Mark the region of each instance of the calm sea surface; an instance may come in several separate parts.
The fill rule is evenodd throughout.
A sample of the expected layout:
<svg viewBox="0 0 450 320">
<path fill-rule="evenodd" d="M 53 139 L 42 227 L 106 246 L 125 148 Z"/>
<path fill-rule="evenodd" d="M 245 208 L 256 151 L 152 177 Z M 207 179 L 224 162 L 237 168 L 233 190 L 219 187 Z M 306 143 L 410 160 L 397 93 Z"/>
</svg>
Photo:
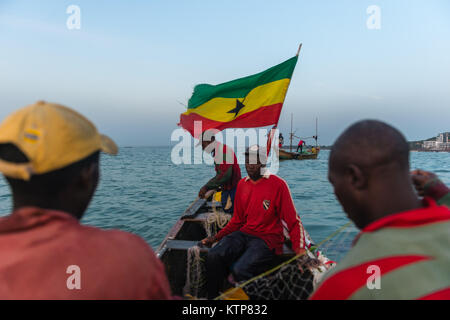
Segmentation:
<svg viewBox="0 0 450 320">
<path fill-rule="evenodd" d="M 199 165 L 176 165 L 171 162 L 171 147 L 134 147 L 121 149 L 117 157 L 102 156 L 101 170 L 101 182 L 93 200 L 82 222 L 86 224 L 108 229 L 120 229 L 140 235 L 155 249 L 178 218 L 195 198 L 201 186 L 214 175 L 214 168 L 205 164 Z M 333 193 L 332 188 L 327 179 L 327 164 L 329 152 L 324 150 L 320 154 L 318 160 L 298 161 L 287 161 L 281 162 L 278 174 L 288 182 L 297 209 L 305 227 L 317 244 L 348 221 Z M 427 153 L 411 152 L 411 167 L 434 171 L 446 184 L 450 184 L 450 153 Z M 331 258 L 339 260 L 348 248 L 357 231 L 353 226 L 346 230 L 340 241 L 334 240 L 327 243 L 327 252 Z M 11 197 L 9 189 L 4 180 L 0 178 L 0 215 L 7 215 L 11 209 Z M 241 166 L 243 176 L 246 176 L 245 168 Z"/>
</svg>

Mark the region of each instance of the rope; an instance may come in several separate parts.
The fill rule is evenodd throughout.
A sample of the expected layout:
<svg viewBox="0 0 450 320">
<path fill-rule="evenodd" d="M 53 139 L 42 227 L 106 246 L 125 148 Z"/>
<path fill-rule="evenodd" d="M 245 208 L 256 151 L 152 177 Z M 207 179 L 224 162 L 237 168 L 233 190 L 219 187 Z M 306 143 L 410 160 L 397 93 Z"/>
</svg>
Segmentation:
<svg viewBox="0 0 450 320">
<path fill-rule="evenodd" d="M 209 213 L 204 223 L 204 227 L 209 238 L 210 235 L 217 233 L 217 228 L 222 229 L 227 225 L 231 218 L 231 214 L 226 214 L 222 212 L 217 211 L 215 204 L 214 200 L 212 202 L 212 211 L 214 212 Z M 211 227 L 212 226 L 214 226 L 214 232 L 212 232 Z M 213 196 L 213 199 L 214 199 L 216 194 L 216 191 Z"/>
<path fill-rule="evenodd" d="M 187 254 L 187 260 L 186 281 L 184 286 L 183 291 L 184 296 L 190 299 L 196 299 L 200 292 L 200 288 L 204 286 L 206 279 L 202 276 L 204 273 L 204 269 L 203 260 L 200 255 L 200 246 L 194 246 L 189 248 Z"/>
<path fill-rule="evenodd" d="M 223 229 L 229 221 L 231 219 L 231 215 L 220 212 L 212 212 L 207 216 L 207 220 L 208 225 L 215 223 L 216 223 L 218 228 L 221 229 Z"/>
<path fill-rule="evenodd" d="M 276 271 L 279 269 L 304 255 L 306 253 L 302 253 L 302 254 L 297 255 L 290 259 L 271 269 L 242 283 L 233 289 L 225 293 L 223 293 L 219 296 L 214 299 L 215 300 L 220 300 L 232 294 L 238 290 L 238 289 L 242 288 L 251 283 Z M 352 223 L 349 221 L 327 237 L 319 243 L 316 247 L 319 247 L 324 243 L 328 241 L 336 235 L 338 234 L 351 225 Z"/>
<path fill-rule="evenodd" d="M 185 286 L 183 289 L 183 294 L 192 294 L 197 297 L 198 293 L 199 283 L 201 278 L 200 253 L 200 249 L 198 246 L 194 246 L 189 248 L 187 254 L 187 264 L 186 279 Z"/>
</svg>

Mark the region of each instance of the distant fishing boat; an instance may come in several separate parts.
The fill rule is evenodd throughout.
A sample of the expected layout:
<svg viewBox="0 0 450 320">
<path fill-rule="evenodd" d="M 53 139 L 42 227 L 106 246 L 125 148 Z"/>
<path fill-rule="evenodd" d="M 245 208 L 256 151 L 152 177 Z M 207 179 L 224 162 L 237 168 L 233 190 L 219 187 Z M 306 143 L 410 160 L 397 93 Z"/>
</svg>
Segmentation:
<svg viewBox="0 0 450 320">
<path fill-rule="evenodd" d="M 318 120 L 316 117 L 316 135 L 312 137 L 303 138 L 295 136 L 293 129 L 293 116 L 291 113 L 291 123 L 290 140 L 289 151 L 285 150 L 281 148 L 279 150 L 279 160 L 300 160 L 317 159 L 318 155 L 320 151 L 320 148 L 317 143 L 318 137 Z M 315 146 L 302 152 L 295 152 L 291 150 L 293 150 L 293 146 L 292 142 L 294 137 L 301 139 L 309 139 L 311 138 L 315 140 Z"/>
<path fill-rule="evenodd" d="M 295 152 L 289 152 L 282 149 L 280 149 L 279 152 L 279 159 L 282 160 L 300 160 L 317 159 L 319 151 L 318 149 L 317 152 L 305 152 L 301 153 Z"/>
</svg>

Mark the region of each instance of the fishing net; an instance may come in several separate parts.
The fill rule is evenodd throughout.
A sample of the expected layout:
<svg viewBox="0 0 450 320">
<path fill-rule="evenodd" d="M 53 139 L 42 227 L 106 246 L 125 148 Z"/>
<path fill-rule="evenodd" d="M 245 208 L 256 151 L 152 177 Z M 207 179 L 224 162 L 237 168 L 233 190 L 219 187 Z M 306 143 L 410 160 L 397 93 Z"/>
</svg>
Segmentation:
<svg viewBox="0 0 450 320">
<path fill-rule="evenodd" d="M 334 261 L 341 261 L 351 247 L 354 238 L 358 232 L 352 223 L 347 223 L 345 228 L 331 238 L 327 237 L 326 241 L 322 241 L 317 247 L 323 255 Z"/>
<path fill-rule="evenodd" d="M 314 275 L 310 270 L 320 267 L 320 263 L 315 259 L 305 257 L 299 258 L 293 262 L 282 266 L 277 271 L 259 278 L 247 284 L 241 284 L 237 288 L 242 288 L 250 300 L 296 300 L 307 299 L 314 288 Z M 218 298 L 222 299 L 230 299 L 237 290 L 230 290 Z"/>
<path fill-rule="evenodd" d="M 265 300 L 298 300 L 307 299 L 315 289 L 325 273 L 336 265 L 334 261 L 339 261 L 350 247 L 352 237 L 355 231 L 349 228 L 350 222 L 343 226 L 334 232 L 316 246 L 311 242 L 308 234 L 309 246 L 307 254 L 290 258 L 278 264 L 267 271 L 245 282 L 229 284 L 231 288 L 215 299 L 223 300 L 238 299 Z M 205 264 L 206 256 L 201 256 L 199 247 L 196 246 L 188 250 L 187 279 L 184 292 L 186 297 L 204 298 L 206 293 Z"/>
<path fill-rule="evenodd" d="M 189 297 L 200 297 L 205 290 L 206 281 L 205 274 L 206 270 L 204 260 L 201 256 L 200 250 L 199 246 L 195 246 L 188 249 L 187 258 L 187 263 L 186 282 L 183 291 L 184 296 Z"/>
<path fill-rule="evenodd" d="M 235 288 L 227 291 L 216 299 L 233 299 L 233 296 L 242 289 L 250 300 L 300 300 L 307 299 L 312 293 L 326 273 L 337 264 L 328 257 L 331 256 L 338 261 L 350 247 L 353 233 L 348 223 L 337 230 L 318 245 L 310 244 L 307 254 L 300 256 L 296 256 L 249 280 L 235 285 Z"/>
</svg>

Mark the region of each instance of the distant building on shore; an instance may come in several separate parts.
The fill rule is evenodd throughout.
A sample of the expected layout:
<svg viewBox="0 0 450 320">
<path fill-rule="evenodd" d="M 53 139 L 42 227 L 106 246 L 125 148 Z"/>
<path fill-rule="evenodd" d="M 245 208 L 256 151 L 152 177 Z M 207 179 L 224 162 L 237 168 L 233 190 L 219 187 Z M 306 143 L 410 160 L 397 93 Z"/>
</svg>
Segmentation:
<svg viewBox="0 0 450 320">
<path fill-rule="evenodd" d="M 441 133 L 437 136 L 435 140 L 431 140 L 423 141 L 423 148 L 427 151 L 450 151 L 450 132 L 444 132 L 446 133 Z"/>
</svg>

